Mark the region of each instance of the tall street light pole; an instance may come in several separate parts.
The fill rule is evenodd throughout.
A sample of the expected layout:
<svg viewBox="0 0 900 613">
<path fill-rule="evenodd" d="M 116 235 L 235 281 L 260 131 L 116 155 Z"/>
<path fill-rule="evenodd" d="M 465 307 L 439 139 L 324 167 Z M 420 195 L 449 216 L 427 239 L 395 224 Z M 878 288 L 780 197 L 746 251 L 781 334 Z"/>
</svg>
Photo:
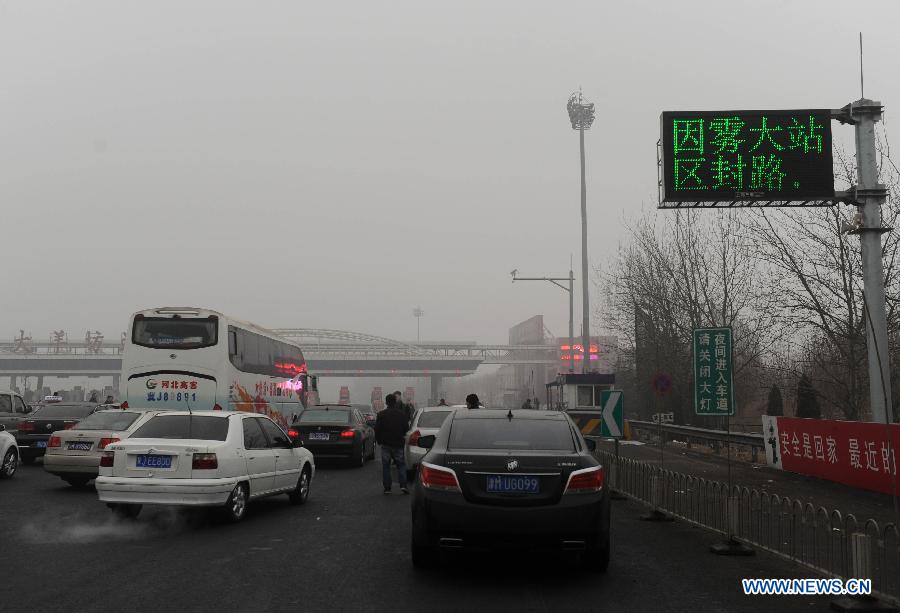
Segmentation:
<svg viewBox="0 0 900 613">
<path fill-rule="evenodd" d="M 417 343 L 420 342 L 420 320 L 425 314 L 424 310 L 419 306 L 418 306 L 413 309 L 413 315 L 417 321 Z"/>
<path fill-rule="evenodd" d="M 574 310 L 574 275 L 570 265 L 569 277 L 537 277 L 533 278 L 519 277 L 517 269 L 511 270 L 512 282 L 521 281 L 545 281 L 550 282 L 569 293 L 569 323 L 568 327 L 569 337 L 569 371 L 574 372 L 575 363 L 573 316 Z M 568 287 L 559 283 L 562 281 L 568 281 Z"/>
<path fill-rule="evenodd" d="M 583 365 L 583 372 L 587 373 L 590 369 L 590 333 L 589 318 L 590 314 L 589 299 L 588 268 L 586 190 L 584 131 L 591 128 L 595 114 L 593 103 L 587 103 L 580 90 L 571 95 L 567 104 L 567 108 L 572 128 L 579 131 L 580 143 L 581 178 L 582 257 L 582 298 L 583 318 L 582 329 L 584 354 Z"/>
</svg>

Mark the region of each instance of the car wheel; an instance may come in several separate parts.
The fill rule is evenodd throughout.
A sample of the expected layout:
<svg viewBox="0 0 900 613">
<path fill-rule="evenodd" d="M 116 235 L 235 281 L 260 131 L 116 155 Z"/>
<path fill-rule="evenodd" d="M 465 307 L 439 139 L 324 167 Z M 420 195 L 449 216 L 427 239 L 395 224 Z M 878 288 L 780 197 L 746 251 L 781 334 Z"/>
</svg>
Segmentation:
<svg viewBox="0 0 900 613">
<path fill-rule="evenodd" d="M 311 472 L 308 467 L 304 467 L 300 474 L 296 488 L 288 494 L 291 503 L 297 505 L 304 504 L 308 499 L 311 483 Z"/>
<path fill-rule="evenodd" d="M 36 459 L 34 456 L 30 456 L 26 455 L 21 457 L 21 462 L 25 464 L 26 465 L 32 465 L 35 463 Z"/>
<path fill-rule="evenodd" d="M 90 480 L 90 477 L 65 476 L 61 478 L 71 486 L 75 488 L 80 488 L 85 487 Z"/>
<path fill-rule="evenodd" d="M 366 464 L 366 460 L 365 443 L 361 444 L 358 457 L 354 459 L 353 463 L 358 467 L 362 467 Z"/>
<path fill-rule="evenodd" d="M 371 451 L 368 457 L 369 460 L 375 460 L 376 458 L 376 450 L 375 448 L 376 446 L 374 441 L 372 441 L 371 447 Z"/>
<path fill-rule="evenodd" d="M 244 483 L 238 483 L 231 493 L 225 505 L 222 510 L 225 518 L 230 522 L 235 523 L 243 519 L 247 509 L 248 499 L 247 485 Z"/>
<path fill-rule="evenodd" d="M 433 546 L 428 543 L 428 535 L 427 526 L 422 512 L 416 512 L 413 517 L 411 547 L 412 562 L 414 567 L 418 569 L 423 569 L 431 567 L 436 563 L 436 552 Z"/>
<path fill-rule="evenodd" d="M 108 506 L 116 517 L 123 519 L 135 519 L 140 513 L 142 509 L 142 505 L 138 504 L 109 504 Z"/>
<path fill-rule="evenodd" d="M 18 455 L 15 448 L 11 447 L 3 457 L 2 463 L 0 463 L 0 479 L 9 479 L 15 474 L 18 464 Z"/>
</svg>

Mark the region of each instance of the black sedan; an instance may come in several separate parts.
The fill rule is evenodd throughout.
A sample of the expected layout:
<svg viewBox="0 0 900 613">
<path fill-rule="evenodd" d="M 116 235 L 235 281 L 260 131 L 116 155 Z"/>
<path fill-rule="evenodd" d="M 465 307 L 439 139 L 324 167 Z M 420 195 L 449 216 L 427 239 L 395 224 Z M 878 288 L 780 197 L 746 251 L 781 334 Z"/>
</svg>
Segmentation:
<svg viewBox="0 0 900 613">
<path fill-rule="evenodd" d="M 95 403 L 63 402 L 43 405 L 28 415 L 26 419 L 19 422 L 16 433 L 16 440 L 19 448 L 21 460 L 26 464 L 30 464 L 45 454 L 48 441 L 52 433 L 56 431 L 70 429 L 82 419 L 104 407 Z"/>
<path fill-rule="evenodd" d="M 418 446 L 431 448 L 422 461 L 412 503 L 412 556 L 415 567 L 427 566 L 436 561 L 440 548 L 467 549 L 519 548 L 579 552 L 584 566 L 592 570 L 606 571 L 610 556 L 610 502 L 603 468 L 592 454 L 594 441 L 586 441 L 568 416 L 557 412 L 482 410 L 457 409 L 444 422 L 438 434 L 419 438 Z"/>
<path fill-rule="evenodd" d="M 317 460 L 323 458 L 336 458 L 349 459 L 354 465 L 363 466 L 366 461 L 375 457 L 375 436 L 373 428 L 368 425 L 359 410 L 347 405 L 317 405 L 302 411 L 291 426 L 289 433 L 293 438 L 299 438 L 305 447 L 311 451 Z"/>
</svg>

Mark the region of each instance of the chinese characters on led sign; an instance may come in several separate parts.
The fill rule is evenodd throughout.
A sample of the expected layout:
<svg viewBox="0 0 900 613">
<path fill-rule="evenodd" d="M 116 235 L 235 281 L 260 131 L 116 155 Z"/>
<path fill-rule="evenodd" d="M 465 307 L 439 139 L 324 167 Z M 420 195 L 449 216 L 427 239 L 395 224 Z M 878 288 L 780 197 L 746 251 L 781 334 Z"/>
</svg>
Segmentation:
<svg viewBox="0 0 900 613">
<path fill-rule="evenodd" d="M 834 198 L 831 123 L 829 110 L 777 111 L 663 112 L 661 120 L 663 179 L 663 202 L 733 201 L 740 200 L 775 201 L 801 201 Z"/>
</svg>

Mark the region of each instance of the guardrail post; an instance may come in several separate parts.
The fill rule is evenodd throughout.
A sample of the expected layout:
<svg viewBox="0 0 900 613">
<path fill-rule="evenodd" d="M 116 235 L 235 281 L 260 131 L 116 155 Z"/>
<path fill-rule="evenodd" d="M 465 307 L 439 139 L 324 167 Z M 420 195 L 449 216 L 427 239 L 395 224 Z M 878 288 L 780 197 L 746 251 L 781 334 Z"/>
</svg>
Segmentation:
<svg viewBox="0 0 900 613">
<path fill-rule="evenodd" d="M 655 475 L 650 478 L 650 502 L 653 508 L 650 512 L 640 516 L 640 519 L 646 521 L 663 521 L 667 522 L 674 521 L 674 517 L 670 514 L 664 511 L 663 506 L 665 498 L 663 489 L 665 484 L 664 480 L 661 476 Z"/>
<path fill-rule="evenodd" d="M 874 573 L 873 562 L 873 547 L 872 538 L 868 534 L 856 532 L 850 535 L 849 549 L 851 559 L 850 578 L 871 580 Z M 897 612 L 898 608 L 888 604 L 870 595 L 854 595 L 841 597 L 831 602 L 831 609 L 838 611 Z"/>
<path fill-rule="evenodd" d="M 727 537 L 725 541 L 715 544 L 710 547 L 710 551 L 718 555 L 739 556 L 750 556 L 755 555 L 755 551 L 735 538 L 735 535 L 740 533 L 739 497 L 732 495 L 730 491 L 726 501 L 726 527 Z"/>
</svg>

